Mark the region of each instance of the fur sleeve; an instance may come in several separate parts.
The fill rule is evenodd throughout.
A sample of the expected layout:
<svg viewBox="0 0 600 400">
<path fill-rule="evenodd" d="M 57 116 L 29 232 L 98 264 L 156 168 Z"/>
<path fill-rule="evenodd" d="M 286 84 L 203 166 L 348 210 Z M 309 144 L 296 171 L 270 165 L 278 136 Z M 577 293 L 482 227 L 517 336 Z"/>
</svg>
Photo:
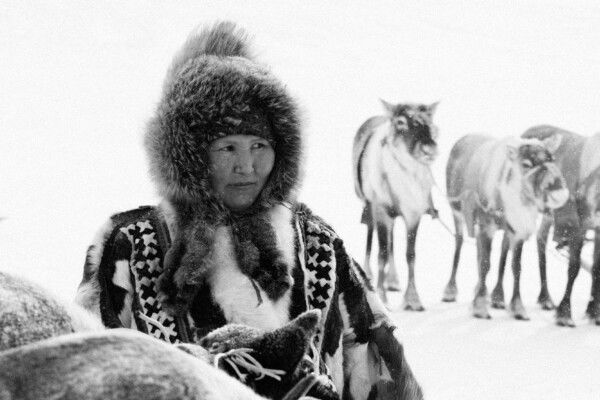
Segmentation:
<svg viewBox="0 0 600 400">
<path fill-rule="evenodd" d="M 407 363 L 397 329 L 382 303 L 375 293 L 362 268 L 347 253 L 341 240 L 337 237 L 334 243 L 339 284 L 339 306 L 344 324 L 344 335 L 343 342 L 345 391 L 349 391 L 351 398 L 361 398 L 384 397 L 391 394 L 390 398 L 405 399 L 423 399 L 422 391 Z"/>
<path fill-rule="evenodd" d="M 132 323 L 132 317 L 131 305 L 133 294 L 129 265 L 129 261 L 131 256 L 132 246 L 128 238 L 119 229 L 118 225 L 113 216 L 99 231 L 93 242 L 88 248 L 85 261 L 83 277 L 76 294 L 75 302 L 100 318 L 105 326 L 110 328 L 123 327 L 130 327 Z"/>
</svg>

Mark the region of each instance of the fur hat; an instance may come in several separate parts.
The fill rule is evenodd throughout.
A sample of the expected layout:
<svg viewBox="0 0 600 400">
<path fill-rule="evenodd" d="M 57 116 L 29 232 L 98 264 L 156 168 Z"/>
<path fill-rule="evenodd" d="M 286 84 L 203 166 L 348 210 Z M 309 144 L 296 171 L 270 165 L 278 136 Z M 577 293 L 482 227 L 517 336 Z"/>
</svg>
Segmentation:
<svg viewBox="0 0 600 400">
<path fill-rule="evenodd" d="M 266 67 L 259 64 L 251 57 L 246 34 L 231 22 L 222 22 L 191 36 L 175 58 L 165 80 L 162 97 L 146 132 L 145 143 L 150 162 L 150 169 L 161 195 L 172 205 L 175 212 L 176 233 L 171 246 L 165 255 L 163 273 L 158 281 L 159 299 L 169 312 L 180 314 L 187 310 L 211 267 L 211 258 L 215 245 L 216 228 L 220 225 L 231 225 L 237 260 L 241 270 L 264 288 L 271 298 L 277 298 L 290 288 L 293 281 L 290 274 L 291 266 L 287 265 L 276 247 L 273 231 L 264 213 L 278 204 L 293 201 L 300 172 L 301 142 L 297 105 L 282 84 L 274 77 Z M 273 168 L 266 183 L 254 204 L 242 213 L 235 213 L 227 209 L 212 189 L 210 180 L 211 174 L 208 151 L 211 141 L 233 134 L 249 134 L 268 139 L 274 148 L 275 158 Z"/>
<path fill-rule="evenodd" d="M 278 81 L 266 67 L 255 62 L 251 55 L 246 33 L 230 22 L 221 22 L 208 29 L 192 34 L 174 60 L 167 74 L 161 99 L 154 117 L 150 122 L 145 137 L 145 144 L 150 163 L 150 170 L 161 196 L 176 202 L 202 203 L 216 201 L 210 190 L 208 148 L 211 141 L 232 134 L 249 134 L 270 139 L 275 151 L 275 162 L 271 175 L 260 196 L 260 202 L 279 202 L 289 200 L 294 188 L 299 181 L 301 145 L 297 105 L 282 83 Z"/>
</svg>

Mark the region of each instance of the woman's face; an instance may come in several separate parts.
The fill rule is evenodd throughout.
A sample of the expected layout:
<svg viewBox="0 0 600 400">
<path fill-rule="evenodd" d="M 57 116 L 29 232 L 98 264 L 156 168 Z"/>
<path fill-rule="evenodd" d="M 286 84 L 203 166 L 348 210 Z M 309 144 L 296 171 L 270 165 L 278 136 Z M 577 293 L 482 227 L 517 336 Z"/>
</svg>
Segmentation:
<svg viewBox="0 0 600 400">
<path fill-rule="evenodd" d="M 252 205 L 261 192 L 268 179 L 274 164 L 275 155 L 273 147 L 267 140 L 256 136 L 240 134 L 227 136 L 213 141 L 209 148 L 210 161 L 212 170 L 211 179 L 212 188 L 228 208 L 234 211 L 241 211 Z"/>
</svg>

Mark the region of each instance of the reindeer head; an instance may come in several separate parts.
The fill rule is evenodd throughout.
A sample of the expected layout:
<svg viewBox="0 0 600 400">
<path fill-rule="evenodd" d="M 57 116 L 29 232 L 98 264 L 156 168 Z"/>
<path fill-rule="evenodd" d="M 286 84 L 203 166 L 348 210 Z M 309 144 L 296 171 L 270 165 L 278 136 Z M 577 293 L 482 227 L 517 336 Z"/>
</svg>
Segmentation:
<svg viewBox="0 0 600 400">
<path fill-rule="evenodd" d="M 209 351 L 213 358 L 213 362 L 233 376 L 241 379 L 258 393 L 269 398 L 281 398 L 307 375 L 318 371 L 314 371 L 314 364 L 307 360 L 308 349 L 318 328 L 321 315 L 320 310 L 311 310 L 305 312 L 292 321 L 278 329 L 266 332 L 259 329 L 242 325 L 230 324 L 217 329 L 200 339 L 198 343 Z M 338 393 L 325 382 L 317 381 L 309 393 L 323 399 L 339 399 Z M 254 368 L 244 368 L 254 362 L 269 369 L 263 374 L 254 372 Z M 227 353 L 246 360 L 241 360 L 236 367 L 234 360 L 226 361 Z M 239 348 L 244 351 L 238 353 Z"/>
<path fill-rule="evenodd" d="M 437 102 L 430 105 L 420 104 L 409 104 L 411 103 L 393 105 L 381 99 L 381 101 L 391 121 L 394 132 L 394 139 L 403 141 L 409 152 L 416 160 L 425 164 L 429 164 L 433 162 L 437 155 L 437 145 L 436 141 L 438 134 L 438 128 L 432 123 L 432 118 L 438 103 Z"/>
<path fill-rule="evenodd" d="M 577 196 L 585 201 L 585 210 L 582 211 L 583 217 L 587 219 L 592 228 L 600 228 L 600 167 L 598 167 L 589 175 L 585 178 L 578 190 Z"/>
<path fill-rule="evenodd" d="M 543 212 L 560 207 L 568 201 L 569 193 L 564 178 L 554 161 L 553 155 L 559 146 L 562 138 L 560 134 L 556 134 L 541 141 L 536 139 L 525 139 L 520 141 L 517 147 L 508 146 L 508 158 L 513 164 L 514 169 L 522 178 L 522 186 L 521 193 L 524 201 L 533 201 L 539 210 Z"/>
</svg>

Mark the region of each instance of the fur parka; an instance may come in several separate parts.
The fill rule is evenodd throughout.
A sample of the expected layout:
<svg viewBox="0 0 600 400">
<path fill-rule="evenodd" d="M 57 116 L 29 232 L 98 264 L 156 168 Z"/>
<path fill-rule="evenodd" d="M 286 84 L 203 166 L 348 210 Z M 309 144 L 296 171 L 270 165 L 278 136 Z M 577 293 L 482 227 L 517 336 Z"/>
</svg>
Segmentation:
<svg viewBox="0 0 600 400">
<path fill-rule="evenodd" d="M 148 206 L 113 215 L 88 250 L 83 279 L 78 290 L 77 302 L 98 315 L 107 327 L 130 327 L 169 342 L 193 342 L 230 322 L 270 331 L 279 328 L 306 310 L 319 309 L 323 315 L 319 332 L 314 337 L 309 356 L 319 372 L 328 375 L 342 397 L 356 399 L 376 398 L 378 390 L 392 391 L 397 399 L 422 399 L 422 393 L 405 359 L 396 329 L 360 267 L 348 255 L 341 240 L 330 226 L 297 201 L 295 194 L 300 178 L 302 140 L 297 106 L 282 84 L 265 68 L 251 58 L 246 35 L 230 23 L 222 23 L 192 36 L 175 59 L 166 79 L 162 98 L 147 131 L 145 141 L 152 175 L 163 200 L 158 207 Z M 275 162 L 268 180 L 255 203 L 242 213 L 231 213 L 211 190 L 207 147 L 213 139 L 242 132 L 267 138 L 275 151 Z"/>
</svg>

